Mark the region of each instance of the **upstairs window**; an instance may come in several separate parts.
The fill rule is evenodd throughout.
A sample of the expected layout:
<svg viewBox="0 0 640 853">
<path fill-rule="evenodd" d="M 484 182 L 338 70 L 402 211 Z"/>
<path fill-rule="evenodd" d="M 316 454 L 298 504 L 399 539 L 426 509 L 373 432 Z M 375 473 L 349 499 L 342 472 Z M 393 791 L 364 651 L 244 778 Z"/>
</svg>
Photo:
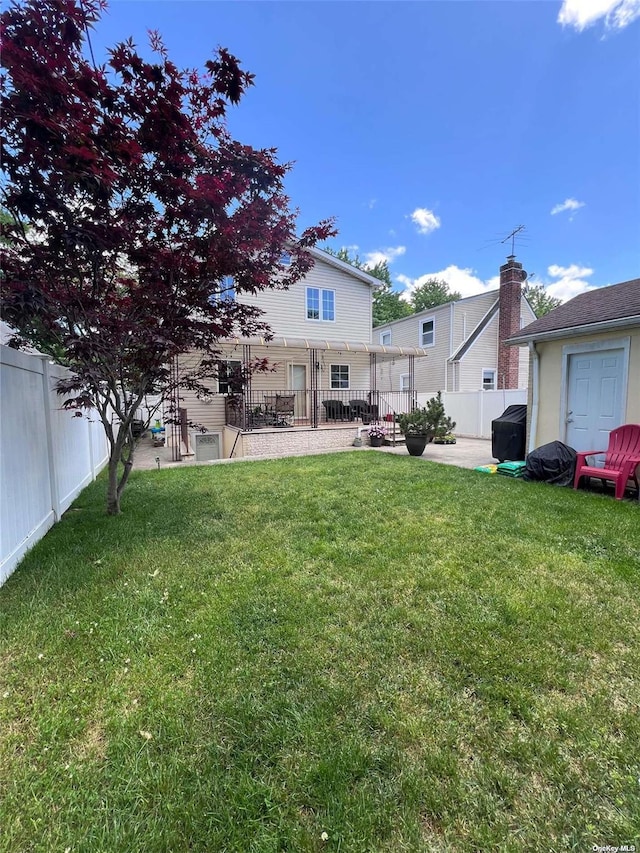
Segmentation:
<svg viewBox="0 0 640 853">
<path fill-rule="evenodd" d="M 483 369 L 482 374 L 482 390 L 496 390 L 496 379 L 497 369 Z"/>
<path fill-rule="evenodd" d="M 280 261 L 279 261 L 282 266 L 289 266 L 291 263 L 291 256 L 289 253 L 285 252 L 283 253 L 282 253 L 280 257 Z"/>
<path fill-rule="evenodd" d="M 387 346 L 391 345 L 391 331 L 385 331 L 380 333 L 380 345 Z"/>
<path fill-rule="evenodd" d="M 434 317 L 420 321 L 419 346 L 426 347 L 434 346 L 435 342 L 435 322 Z"/>
<path fill-rule="evenodd" d="M 335 321 L 335 291 L 324 289 L 309 287 L 306 290 L 306 317 L 308 320 Z"/>
<path fill-rule="evenodd" d="M 331 389 L 336 390 L 345 389 L 349 389 L 349 365 L 332 364 L 330 367 L 330 377 Z"/>
</svg>

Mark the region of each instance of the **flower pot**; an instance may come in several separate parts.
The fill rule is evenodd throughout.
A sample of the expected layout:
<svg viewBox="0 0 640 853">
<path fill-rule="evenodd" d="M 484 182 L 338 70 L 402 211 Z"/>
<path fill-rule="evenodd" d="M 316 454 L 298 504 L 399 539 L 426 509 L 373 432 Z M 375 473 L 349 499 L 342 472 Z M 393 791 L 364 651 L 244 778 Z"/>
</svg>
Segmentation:
<svg viewBox="0 0 640 853">
<path fill-rule="evenodd" d="M 428 439 L 428 435 L 406 435 L 405 439 L 408 452 L 413 456 L 418 456 L 422 455 L 425 449 Z"/>
<path fill-rule="evenodd" d="M 384 441 L 384 437 L 382 436 L 370 436 L 370 446 L 375 447 L 380 447 L 382 446 Z"/>
</svg>

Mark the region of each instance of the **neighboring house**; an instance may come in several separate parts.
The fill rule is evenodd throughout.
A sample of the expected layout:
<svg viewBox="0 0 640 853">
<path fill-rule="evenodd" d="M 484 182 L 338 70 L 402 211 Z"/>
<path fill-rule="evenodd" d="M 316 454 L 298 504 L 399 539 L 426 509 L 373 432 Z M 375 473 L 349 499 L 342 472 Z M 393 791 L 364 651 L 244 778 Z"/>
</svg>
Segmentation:
<svg viewBox="0 0 640 853">
<path fill-rule="evenodd" d="M 268 342 L 261 338 L 231 339 L 221 345 L 223 354 L 218 379 L 210 384 L 210 395 L 204 400 L 187 391 L 181 391 L 179 405 L 183 410 L 182 442 L 192 448 L 198 458 L 221 458 L 344 446 L 352 444 L 357 426 L 376 416 L 382 417 L 389 412 L 410 410 L 414 400 L 411 387 L 396 395 L 380 395 L 376 383 L 378 359 L 401 357 L 412 359 L 429 354 L 419 346 L 385 348 L 372 343 L 372 296 L 380 281 L 367 273 L 315 248 L 311 250 L 315 263 L 310 273 L 287 290 L 267 290 L 238 297 L 245 303 L 260 307 L 274 337 Z M 272 369 L 266 373 L 255 373 L 247 380 L 239 379 L 243 368 L 259 358 L 267 358 Z M 204 436 L 186 426 L 186 421 L 198 424 L 207 430 Z M 174 448 L 181 444 L 176 433 L 170 437 Z M 231 281 L 227 292 L 234 298 Z"/>
<path fill-rule="evenodd" d="M 430 357 L 415 364 L 415 387 L 418 392 L 496 390 L 526 388 L 528 372 L 528 353 L 510 349 L 503 344 L 506 339 L 535 318 L 535 314 L 522 294 L 522 284 L 527 274 L 512 255 L 500 269 L 500 289 L 444 304 L 375 328 L 374 342 L 387 346 L 419 346 L 429 351 Z M 397 359 L 386 363 L 378 368 L 378 388 L 392 391 L 404 390 L 410 381 L 407 360 Z"/>
<path fill-rule="evenodd" d="M 531 376 L 529 384 L 529 399 L 528 450 L 558 439 L 579 451 L 607 448 L 609 431 L 625 423 L 640 423 L 640 277 L 629 281 L 583 293 L 525 327 L 508 341 L 515 347 L 528 346 L 531 357 Z"/>
</svg>

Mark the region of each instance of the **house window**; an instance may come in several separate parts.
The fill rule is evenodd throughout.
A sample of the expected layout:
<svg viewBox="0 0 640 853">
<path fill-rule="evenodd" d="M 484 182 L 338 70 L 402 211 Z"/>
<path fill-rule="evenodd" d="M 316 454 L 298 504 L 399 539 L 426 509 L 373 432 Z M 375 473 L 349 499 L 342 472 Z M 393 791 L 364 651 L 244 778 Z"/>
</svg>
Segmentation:
<svg viewBox="0 0 640 853">
<path fill-rule="evenodd" d="M 285 252 L 281 254 L 280 259 L 280 264 L 283 266 L 289 266 L 291 263 L 291 255 Z"/>
<path fill-rule="evenodd" d="M 335 291 L 309 287 L 306 290 L 306 317 L 310 320 L 335 321 Z"/>
<path fill-rule="evenodd" d="M 421 320 L 420 323 L 419 345 L 422 347 L 429 347 L 435 344 L 435 318 L 428 318 L 430 319 Z"/>
<path fill-rule="evenodd" d="M 380 333 L 380 345 L 387 346 L 391 345 L 391 331 L 385 331 Z"/>
<path fill-rule="evenodd" d="M 330 367 L 330 377 L 331 389 L 339 390 L 340 389 L 349 389 L 349 365 L 344 365 L 332 364 Z"/>
<path fill-rule="evenodd" d="M 218 365 L 218 393 L 223 394 L 238 393 L 242 390 L 241 367 L 241 361 L 221 361 Z"/>
<path fill-rule="evenodd" d="M 496 381 L 497 369 L 483 369 L 482 374 L 482 390 L 496 390 Z"/>
<path fill-rule="evenodd" d="M 410 387 L 410 378 L 409 374 L 404 374 L 400 376 L 400 391 L 407 391 L 411 390 Z"/>
</svg>

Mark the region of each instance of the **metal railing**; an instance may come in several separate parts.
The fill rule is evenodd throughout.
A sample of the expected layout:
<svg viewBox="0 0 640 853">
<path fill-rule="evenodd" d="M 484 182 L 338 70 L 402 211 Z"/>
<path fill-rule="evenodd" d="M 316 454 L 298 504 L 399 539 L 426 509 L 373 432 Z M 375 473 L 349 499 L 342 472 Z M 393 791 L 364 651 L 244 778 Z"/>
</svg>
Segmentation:
<svg viewBox="0 0 640 853">
<path fill-rule="evenodd" d="M 298 426 L 309 426 L 313 428 L 324 425 L 354 422 L 365 424 L 390 418 L 395 421 L 397 411 L 409 411 L 413 408 L 415 395 L 411 392 L 393 392 L 393 401 L 377 390 L 348 389 L 276 390 L 252 390 L 239 394 L 228 395 L 225 399 L 225 418 L 227 424 L 246 431 L 269 428 L 284 428 Z"/>
</svg>

